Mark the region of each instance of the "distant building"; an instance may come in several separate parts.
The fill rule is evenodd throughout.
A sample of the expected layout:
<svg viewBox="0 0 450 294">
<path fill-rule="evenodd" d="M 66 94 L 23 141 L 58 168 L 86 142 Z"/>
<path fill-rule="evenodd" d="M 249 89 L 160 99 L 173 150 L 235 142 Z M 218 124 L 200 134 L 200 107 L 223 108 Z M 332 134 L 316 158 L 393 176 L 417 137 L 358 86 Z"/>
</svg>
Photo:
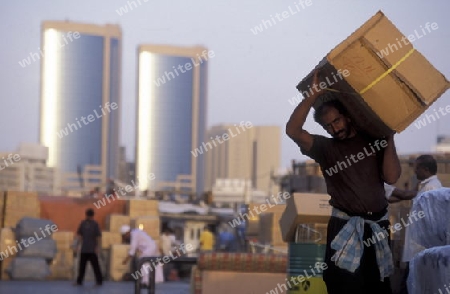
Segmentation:
<svg viewBox="0 0 450 294">
<path fill-rule="evenodd" d="M 63 186 L 77 186 L 81 178 L 76 176 L 86 172 L 92 175 L 89 183 L 80 182 L 79 188 L 83 189 L 93 185 L 102 186 L 109 177 L 116 177 L 118 173 L 120 114 L 121 49 L 122 35 L 120 27 L 116 25 L 95 25 L 58 21 L 45 21 L 42 25 L 42 41 L 41 78 L 40 143 L 49 148 L 48 165 L 59 170 L 58 181 Z"/>
<path fill-rule="evenodd" d="M 435 148 L 435 151 L 439 153 L 450 153 L 450 136 L 439 136 L 437 139 L 437 144 Z"/>
<path fill-rule="evenodd" d="M 136 180 L 139 184 L 140 191 L 150 191 L 173 190 L 193 192 L 199 195 L 203 192 L 204 172 L 204 156 L 193 156 L 191 152 L 205 141 L 208 63 L 213 54 L 204 47 L 182 47 L 158 45 L 141 45 L 138 49 L 138 86 L 137 109 L 136 158 Z M 149 180 L 150 173 L 155 175 L 155 180 Z"/>
<path fill-rule="evenodd" d="M 29 191 L 35 191 L 41 194 L 55 195 L 53 194 L 57 192 L 57 187 L 55 181 L 55 169 L 46 165 L 46 162 L 48 158 L 48 148 L 38 144 L 28 143 L 22 143 L 16 152 L 0 152 L 0 190 Z"/>
<path fill-rule="evenodd" d="M 271 177 L 274 172 L 280 167 L 281 147 L 281 128 L 277 126 L 252 126 L 248 128 L 242 128 L 243 123 L 235 124 L 212 126 L 208 131 L 207 138 L 211 140 L 203 146 L 204 156 L 206 156 L 206 172 L 205 176 L 206 182 L 205 190 L 211 190 L 217 179 L 241 179 L 250 180 L 252 187 L 256 190 L 263 191 L 268 194 L 276 194 L 278 190 L 277 186 L 273 184 Z M 215 137 L 223 138 L 226 133 L 229 139 L 211 142 Z"/>
<path fill-rule="evenodd" d="M 230 179 L 217 179 L 212 189 L 212 201 L 214 205 L 221 207 L 226 206 L 232 208 L 236 210 L 240 204 L 259 203 L 263 203 L 270 196 L 265 192 L 256 190 L 252 188 L 252 184 L 250 180 Z"/>
<path fill-rule="evenodd" d="M 120 147 L 118 165 L 119 163 L 119 173 L 117 179 L 124 183 L 130 184 L 131 182 L 135 180 L 135 164 L 132 162 L 128 162 L 126 158 L 126 151 L 124 146 Z"/>
</svg>

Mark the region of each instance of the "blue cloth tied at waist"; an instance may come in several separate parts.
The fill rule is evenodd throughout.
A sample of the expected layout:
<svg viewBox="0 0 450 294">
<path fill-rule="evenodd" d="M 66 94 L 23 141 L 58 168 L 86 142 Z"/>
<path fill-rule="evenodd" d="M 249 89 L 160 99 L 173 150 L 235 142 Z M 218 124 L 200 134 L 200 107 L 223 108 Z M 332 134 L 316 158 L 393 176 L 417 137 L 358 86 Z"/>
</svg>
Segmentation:
<svg viewBox="0 0 450 294">
<path fill-rule="evenodd" d="M 392 274 L 394 269 L 392 255 L 388 242 L 388 238 L 389 232 L 381 228 L 377 222 L 389 219 L 386 213 L 379 221 L 371 221 L 358 216 L 351 217 L 339 209 L 333 208 L 332 212 L 332 216 L 349 221 L 345 225 L 332 241 L 331 248 L 337 250 L 331 259 L 339 268 L 347 270 L 354 273 L 359 266 L 362 255 L 364 250 L 364 246 L 375 246 L 376 257 L 380 273 L 380 280 L 384 282 L 384 278 L 388 277 Z M 364 236 L 364 223 L 369 224 L 373 233 L 371 238 L 367 240 L 363 240 Z"/>
</svg>

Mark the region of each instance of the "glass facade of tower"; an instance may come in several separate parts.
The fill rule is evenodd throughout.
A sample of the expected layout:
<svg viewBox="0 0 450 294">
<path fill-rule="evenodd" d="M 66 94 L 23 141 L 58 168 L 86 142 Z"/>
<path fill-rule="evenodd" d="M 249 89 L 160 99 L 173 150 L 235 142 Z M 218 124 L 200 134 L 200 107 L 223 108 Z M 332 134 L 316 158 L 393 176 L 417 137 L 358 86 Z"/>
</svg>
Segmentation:
<svg viewBox="0 0 450 294">
<path fill-rule="evenodd" d="M 111 111 L 109 116 L 108 137 L 109 138 L 108 147 L 107 176 L 113 178 L 117 178 L 119 174 L 118 167 L 119 163 L 118 161 L 119 155 L 118 157 L 119 144 L 120 122 L 119 109 Z M 110 102 L 120 105 L 120 59 L 120 41 L 116 38 L 110 38 L 110 77 L 109 92 Z"/>
<path fill-rule="evenodd" d="M 192 62 L 192 57 L 157 54 L 142 50 L 139 55 L 139 75 L 137 153 L 137 172 L 140 190 L 156 190 L 158 182 L 175 182 L 178 175 L 192 175 L 194 160 L 197 166 L 194 178 L 195 191 L 201 191 L 203 187 L 203 156 L 194 157 L 191 153 L 193 145 L 199 146 L 204 139 L 206 119 L 205 115 L 206 105 L 206 85 L 207 63 Z M 193 69 L 181 71 L 179 65 L 191 64 Z M 155 173 L 155 180 L 149 181 L 144 178 L 151 173 Z M 192 117 L 196 106 L 199 112 L 198 117 Z M 195 74 L 199 74 L 199 79 L 195 79 Z"/>
<path fill-rule="evenodd" d="M 43 43 L 44 53 L 42 64 L 40 132 L 41 143 L 49 148 L 49 165 L 57 167 L 60 173 L 74 173 L 88 165 L 106 166 L 105 175 L 115 177 L 117 173 L 117 166 L 119 131 L 119 109 L 111 110 L 107 105 L 116 102 L 119 107 L 120 92 L 120 42 L 118 38 L 111 38 L 96 34 L 79 32 L 79 37 L 66 44 L 61 40 L 67 39 L 67 29 L 61 30 L 57 28 L 45 28 L 43 32 Z M 109 72 L 105 70 L 106 42 L 109 42 L 109 68 Z M 105 96 L 104 89 L 105 80 L 108 84 L 109 94 Z M 106 163 L 102 161 L 106 153 Z M 107 120 L 107 126 L 104 125 Z"/>
</svg>

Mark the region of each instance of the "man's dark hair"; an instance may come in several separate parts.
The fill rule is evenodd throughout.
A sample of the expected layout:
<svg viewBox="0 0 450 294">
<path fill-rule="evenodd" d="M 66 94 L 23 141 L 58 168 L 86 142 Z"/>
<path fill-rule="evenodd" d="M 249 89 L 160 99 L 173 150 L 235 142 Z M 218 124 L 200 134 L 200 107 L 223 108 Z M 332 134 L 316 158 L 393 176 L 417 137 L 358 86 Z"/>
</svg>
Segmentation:
<svg viewBox="0 0 450 294">
<path fill-rule="evenodd" d="M 89 217 L 93 217 L 94 215 L 94 210 L 91 208 L 90 208 L 86 210 L 86 216 Z"/>
<path fill-rule="evenodd" d="M 429 155 L 420 155 L 416 160 L 417 164 L 422 167 L 428 169 L 429 172 L 434 175 L 437 173 L 437 163 L 433 156 Z"/>
<path fill-rule="evenodd" d="M 344 106 L 339 100 L 335 99 L 331 100 L 328 100 L 324 102 L 315 110 L 314 115 L 314 120 L 321 125 L 322 125 L 321 118 L 325 112 L 324 111 L 327 107 L 332 107 L 338 110 L 340 114 L 341 114 L 346 117 L 349 117 L 347 110 Z"/>
</svg>

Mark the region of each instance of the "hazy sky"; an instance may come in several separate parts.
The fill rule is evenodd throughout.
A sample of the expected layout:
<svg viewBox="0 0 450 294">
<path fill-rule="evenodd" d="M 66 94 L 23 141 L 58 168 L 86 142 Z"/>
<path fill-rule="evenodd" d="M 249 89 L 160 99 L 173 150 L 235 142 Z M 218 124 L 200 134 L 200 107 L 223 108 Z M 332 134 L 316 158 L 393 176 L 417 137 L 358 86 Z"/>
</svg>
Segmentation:
<svg viewBox="0 0 450 294">
<path fill-rule="evenodd" d="M 65 20 L 97 24 L 112 23 L 121 25 L 123 36 L 122 123 L 121 144 L 126 146 L 128 159 L 134 159 L 136 84 L 136 49 L 139 44 L 203 45 L 214 51 L 215 57 L 210 59 L 209 76 L 208 125 L 249 121 L 256 125 L 279 125 L 282 129 L 282 167 L 289 167 L 291 159 L 306 159 L 299 152 L 295 144 L 284 135 L 284 126 L 294 107 L 287 101 L 297 94 L 296 85 L 327 53 L 379 10 L 383 11 L 392 22 L 407 36 L 428 22 L 436 22 L 440 28 L 414 42 L 414 46 L 439 70 L 450 79 L 450 16 L 450 0 L 426 1 L 405 0 L 369 1 L 341 1 L 311 0 L 313 5 L 302 8 L 298 1 L 287 0 L 277 1 L 220 1 L 139 0 L 138 7 L 121 16 L 115 11 L 128 4 L 126 0 L 89 0 L 63 1 L 25 0 L 21 1 L 4 1 L 0 14 L 0 38 L 3 43 L 0 56 L 0 95 L 1 103 L 0 132 L 1 136 L 0 151 L 14 151 L 20 142 L 38 142 L 39 115 L 40 61 L 23 68 L 18 64 L 41 46 L 41 22 L 45 20 Z M 429 151 L 435 144 L 437 134 L 450 134 L 450 114 L 418 130 L 414 125 L 395 137 L 400 154 Z M 272 16 L 290 9 L 296 13 L 290 13 L 286 19 L 256 35 L 250 30 Z M 440 98 L 430 109 L 450 105 L 450 90 Z M 314 133 L 324 133 L 309 117 L 306 128 Z"/>
</svg>

